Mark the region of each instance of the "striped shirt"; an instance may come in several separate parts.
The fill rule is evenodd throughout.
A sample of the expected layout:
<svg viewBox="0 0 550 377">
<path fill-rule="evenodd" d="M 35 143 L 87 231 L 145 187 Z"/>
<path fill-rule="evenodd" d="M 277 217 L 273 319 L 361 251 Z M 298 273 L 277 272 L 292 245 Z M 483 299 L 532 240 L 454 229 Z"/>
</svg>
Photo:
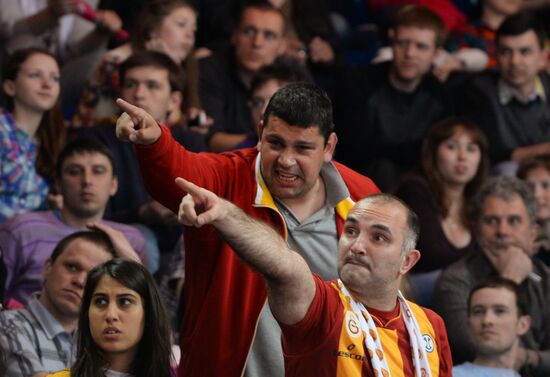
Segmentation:
<svg viewBox="0 0 550 377">
<path fill-rule="evenodd" d="M 64 223 L 59 217 L 59 212 L 49 211 L 42 211 L 38 212 L 31 212 L 20 215 L 0 224 L 0 246 L 4 252 L 4 261 L 6 269 L 5 300 L 12 298 L 26 305 L 31 293 L 41 290 L 43 282 L 42 270 L 44 264 L 59 241 L 66 236 L 79 230 Z M 103 220 L 102 222 L 123 233 L 142 261 L 145 261 L 145 241 L 143 235 L 134 227 L 127 225 Z"/>
<path fill-rule="evenodd" d="M 37 151 L 37 146 L 34 140 L 27 134 L 17 127 L 11 114 L 5 113 L 0 115 L 0 222 L 21 213 L 37 209 L 44 203 L 48 190 L 47 182 L 37 173 L 35 166 Z"/>
<path fill-rule="evenodd" d="M 23 309 L 9 310 L 0 313 L 0 341 L 6 353 L 7 369 L 6 377 L 27 377 L 39 372 L 53 372 L 70 366 L 74 360 L 73 336 L 65 331 L 63 327 L 46 309 L 38 300 L 38 294 L 32 296 L 27 306 Z"/>
</svg>

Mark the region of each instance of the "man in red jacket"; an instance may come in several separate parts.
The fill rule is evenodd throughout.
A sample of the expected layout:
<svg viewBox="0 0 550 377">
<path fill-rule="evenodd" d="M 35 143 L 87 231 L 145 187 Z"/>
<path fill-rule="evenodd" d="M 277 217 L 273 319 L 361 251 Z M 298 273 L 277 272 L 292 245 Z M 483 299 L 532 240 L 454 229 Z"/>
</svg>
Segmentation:
<svg viewBox="0 0 550 377">
<path fill-rule="evenodd" d="M 355 201 L 379 191 L 371 180 L 331 160 L 337 143 L 337 137 L 333 131 L 332 106 L 326 94 L 313 84 L 295 83 L 283 87 L 272 97 L 259 126 L 260 141 L 257 147 L 219 154 L 189 152 L 173 141 L 167 129 L 159 125 L 143 110 L 121 100 L 116 101 L 125 112 L 117 121 L 117 137 L 135 143 L 144 180 L 152 196 L 176 212 L 184 193 L 174 182 L 177 177 L 183 177 L 234 203 L 249 215 L 271 224 L 294 250 L 298 250 L 314 272 L 327 280 L 337 277 L 337 243 L 345 218 Z M 184 297 L 186 304 L 180 339 L 182 353 L 180 376 L 242 376 L 283 376 L 284 370 L 278 327 L 266 305 L 266 286 L 260 275 L 244 264 L 211 225 L 199 229 L 187 228 L 185 232 L 186 278 Z"/>
</svg>

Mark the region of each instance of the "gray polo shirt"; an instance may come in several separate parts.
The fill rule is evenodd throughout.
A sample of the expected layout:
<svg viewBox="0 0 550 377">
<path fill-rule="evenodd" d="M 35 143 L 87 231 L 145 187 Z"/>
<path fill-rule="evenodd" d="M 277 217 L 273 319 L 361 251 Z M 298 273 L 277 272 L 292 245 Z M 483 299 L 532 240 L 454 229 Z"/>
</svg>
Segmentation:
<svg viewBox="0 0 550 377">
<path fill-rule="evenodd" d="M 27 306 L 23 309 L 9 310 L 0 313 L 0 341 L 6 353 L 7 369 L 6 377 L 27 377 L 39 372 L 53 372 L 70 367 L 74 359 L 73 336 L 65 331 L 63 327 L 47 310 L 38 300 L 38 294 L 33 294 Z"/>
<path fill-rule="evenodd" d="M 290 248 L 298 252 L 307 262 L 311 270 L 326 280 L 331 280 L 337 278 L 338 243 L 338 236 L 336 227 L 335 208 L 338 203 L 351 195 L 339 173 L 332 163 L 323 164 L 321 172 L 326 191 L 326 198 L 325 205 L 318 211 L 301 223 L 283 203 L 275 197 L 275 203 L 285 222 L 288 233 L 287 241 Z M 261 313 L 256 330 L 256 334 L 248 358 L 245 371 L 245 377 L 261 377 L 269 370 L 269 377 L 284 377 L 284 363 L 281 342 L 281 331 L 266 302 Z"/>
</svg>

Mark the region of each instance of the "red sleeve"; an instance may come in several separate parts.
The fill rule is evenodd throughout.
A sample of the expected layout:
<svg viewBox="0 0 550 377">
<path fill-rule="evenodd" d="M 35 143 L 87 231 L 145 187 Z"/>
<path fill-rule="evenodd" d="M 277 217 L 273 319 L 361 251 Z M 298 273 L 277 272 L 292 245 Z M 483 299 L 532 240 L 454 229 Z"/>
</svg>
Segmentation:
<svg viewBox="0 0 550 377">
<path fill-rule="evenodd" d="M 438 352 L 440 360 L 440 368 L 439 377 L 452 377 L 452 366 L 453 368 L 452 356 L 448 339 L 444 321 L 440 316 L 431 310 L 424 308 L 424 309 L 430 320 L 432 324 L 437 335 L 437 342 Z"/>
<path fill-rule="evenodd" d="M 314 279 L 316 286 L 316 292 L 312 302 L 304 318 L 296 324 L 292 325 L 287 325 L 279 323 L 282 331 L 282 341 L 284 353 L 288 355 L 302 354 L 318 346 L 330 333 L 334 329 L 334 324 L 338 319 L 338 313 L 342 313 L 340 302 L 337 291 L 327 282 L 323 280 L 317 275 L 313 274 Z"/>
<path fill-rule="evenodd" d="M 235 153 L 218 154 L 214 153 L 195 153 L 187 150 L 171 137 L 171 133 L 167 127 L 161 125 L 162 135 L 153 145 L 136 145 L 135 148 L 144 182 L 147 189 L 151 196 L 173 211 L 177 212 L 180 201 L 184 194 L 182 190 L 178 188 L 174 182 L 177 177 L 182 177 L 221 196 L 226 197 L 225 191 L 233 185 L 229 182 L 237 176 L 235 172 L 239 167 L 239 155 Z"/>
</svg>

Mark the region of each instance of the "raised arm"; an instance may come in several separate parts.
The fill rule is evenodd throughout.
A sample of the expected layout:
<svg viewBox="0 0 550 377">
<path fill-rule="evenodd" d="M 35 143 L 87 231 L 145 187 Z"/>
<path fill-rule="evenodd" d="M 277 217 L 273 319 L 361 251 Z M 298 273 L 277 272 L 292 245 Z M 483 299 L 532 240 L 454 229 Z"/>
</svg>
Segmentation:
<svg viewBox="0 0 550 377">
<path fill-rule="evenodd" d="M 155 143 L 161 137 L 161 131 L 160 127 L 150 114 L 148 114 L 145 110 L 131 104 L 119 98 L 116 101 L 117 105 L 124 111 L 117 120 L 116 125 L 116 135 L 119 140 L 128 142 L 129 141 L 135 144 L 147 145 Z"/>
<path fill-rule="evenodd" d="M 290 325 L 298 322 L 303 319 L 307 312 L 315 294 L 315 284 L 310 270 L 303 258 L 295 252 L 289 249 L 286 243 L 276 231 L 266 224 L 249 216 L 232 203 L 220 198 L 213 193 L 179 177 L 176 181 L 177 185 L 189 194 L 182 199 L 179 210 L 178 217 L 181 222 L 186 225 L 199 227 L 208 224 L 213 225 L 221 235 L 232 247 L 237 254 L 252 268 L 260 273 L 266 281 L 268 286 L 268 299 L 274 317 L 281 323 Z"/>
</svg>

